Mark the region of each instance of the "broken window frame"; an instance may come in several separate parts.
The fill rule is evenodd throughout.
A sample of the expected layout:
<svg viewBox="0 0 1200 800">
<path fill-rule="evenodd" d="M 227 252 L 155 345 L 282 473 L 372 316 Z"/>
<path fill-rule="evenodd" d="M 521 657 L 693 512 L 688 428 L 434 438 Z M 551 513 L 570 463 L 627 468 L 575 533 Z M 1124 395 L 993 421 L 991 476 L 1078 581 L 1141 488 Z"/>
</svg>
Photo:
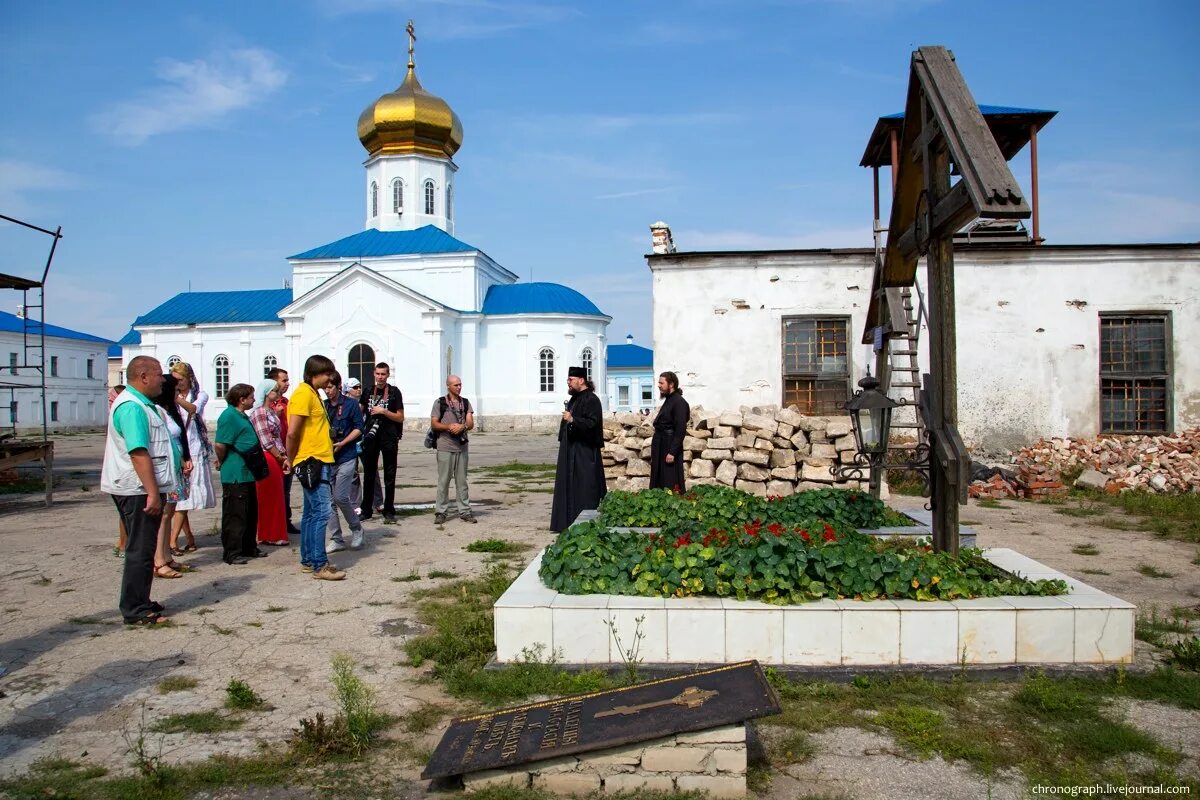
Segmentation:
<svg viewBox="0 0 1200 800">
<path fill-rule="evenodd" d="M 1098 314 L 1098 419 L 1100 434 L 1127 434 L 1156 435 L 1171 434 L 1173 427 L 1173 377 L 1172 320 L 1170 311 L 1111 311 Z M 1152 321 L 1162 324 L 1163 370 L 1139 369 L 1136 363 L 1117 364 L 1105 362 L 1104 330 L 1108 324 L 1119 323 L 1135 325 L 1140 321 Z M 1106 403 L 1106 389 L 1120 388 L 1123 383 L 1127 395 L 1136 405 L 1141 401 L 1137 390 L 1151 390 L 1161 387 L 1163 393 L 1161 424 L 1144 424 L 1137 411 L 1132 426 L 1120 424 Z M 1146 423 L 1154 422 L 1157 415 L 1152 408 L 1145 413 Z M 1135 354 L 1131 348 L 1125 361 L 1132 361 Z M 1129 418 L 1127 414 L 1121 421 Z"/>
<path fill-rule="evenodd" d="M 844 413 L 844 405 L 851 395 L 850 327 L 851 319 L 850 315 L 822 314 L 790 315 L 781 317 L 781 406 L 796 404 L 805 415 L 826 416 Z M 813 334 L 817 335 L 822 331 L 822 322 L 830 327 L 834 324 L 841 325 L 842 340 L 833 344 L 841 344 L 843 364 L 837 371 L 813 369 L 789 371 L 788 344 L 788 323 L 801 323 L 814 322 Z M 824 344 L 819 339 L 816 344 L 817 356 L 819 360 Z M 840 355 L 835 351 L 831 357 L 837 359 Z M 800 384 L 808 384 L 807 390 Z M 806 366 L 818 366 L 814 363 Z"/>
</svg>

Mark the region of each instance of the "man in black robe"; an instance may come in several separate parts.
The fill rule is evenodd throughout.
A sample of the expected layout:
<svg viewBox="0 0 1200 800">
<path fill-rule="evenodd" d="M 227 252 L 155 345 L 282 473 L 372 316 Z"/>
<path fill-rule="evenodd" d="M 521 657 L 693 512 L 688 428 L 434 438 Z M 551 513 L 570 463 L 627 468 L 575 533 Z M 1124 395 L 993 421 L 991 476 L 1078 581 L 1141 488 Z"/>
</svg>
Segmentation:
<svg viewBox="0 0 1200 800">
<path fill-rule="evenodd" d="M 571 397 L 566 403 L 558 435 L 560 446 L 558 458 L 552 509 L 551 530 L 561 532 L 573 524 L 581 511 L 596 508 L 607 492 L 601 454 L 603 442 L 602 406 L 583 367 L 570 367 L 568 374 L 568 386 Z"/>
<path fill-rule="evenodd" d="M 653 423 L 654 431 L 652 442 L 650 488 L 664 488 L 679 492 L 685 491 L 683 442 L 690 415 L 690 407 L 678 386 L 678 378 L 674 372 L 663 372 L 658 379 L 658 386 L 663 403 Z"/>
</svg>

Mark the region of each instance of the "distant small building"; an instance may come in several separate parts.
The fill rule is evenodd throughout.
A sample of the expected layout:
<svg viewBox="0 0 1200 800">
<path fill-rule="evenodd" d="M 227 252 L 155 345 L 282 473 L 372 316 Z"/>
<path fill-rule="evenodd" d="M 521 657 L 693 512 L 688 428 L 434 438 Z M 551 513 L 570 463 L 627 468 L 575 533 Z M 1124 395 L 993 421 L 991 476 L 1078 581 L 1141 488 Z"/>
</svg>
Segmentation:
<svg viewBox="0 0 1200 800">
<path fill-rule="evenodd" d="M 107 354 L 112 340 L 48 324 L 45 328 L 46 412 L 49 431 L 59 431 L 105 426 L 107 412 Z M 41 376 L 33 365 L 37 350 L 28 345 L 41 339 L 33 336 L 27 343 L 25 319 L 11 313 L 0 311 L 0 429 L 28 432 L 42 427 Z"/>
<path fill-rule="evenodd" d="M 654 372 L 652 350 L 635 344 L 633 335 L 627 335 L 625 345 L 607 345 L 608 378 L 607 391 L 610 412 L 640 412 L 644 410 L 654 410 L 656 394 L 656 376 Z"/>
</svg>

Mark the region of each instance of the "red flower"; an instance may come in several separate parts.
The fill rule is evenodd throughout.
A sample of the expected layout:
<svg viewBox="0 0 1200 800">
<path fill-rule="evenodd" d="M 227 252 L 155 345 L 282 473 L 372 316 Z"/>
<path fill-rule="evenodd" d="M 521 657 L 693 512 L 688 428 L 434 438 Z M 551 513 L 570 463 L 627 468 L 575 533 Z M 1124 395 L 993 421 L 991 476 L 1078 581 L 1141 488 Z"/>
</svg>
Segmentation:
<svg viewBox="0 0 1200 800">
<path fill-rule="evenodd" d="M 836 540 L 836 534 L 827 526 L 825 531 L 823 533 L 823 538 L 825 542 L 832 542 Z"/>
<path fill-rule="evenodd" d="M 652 551 L 652 547 L 647 547 L 643 550 L 646 554 L 650 554 Z"/>
<path fill-rule="evenodd" d="M 771 524 L 767 526 L 768 531 L 777 537 L 781 536 L 784 531 L 784 526 L 777 522 Z"/>
<path fill-rule="evenodd" d="M 800 530 L 800 535 L 802 539 L 806 542 L 811 542 L 811 538 L 809 533 L 804 530 Z"/>
</svg>

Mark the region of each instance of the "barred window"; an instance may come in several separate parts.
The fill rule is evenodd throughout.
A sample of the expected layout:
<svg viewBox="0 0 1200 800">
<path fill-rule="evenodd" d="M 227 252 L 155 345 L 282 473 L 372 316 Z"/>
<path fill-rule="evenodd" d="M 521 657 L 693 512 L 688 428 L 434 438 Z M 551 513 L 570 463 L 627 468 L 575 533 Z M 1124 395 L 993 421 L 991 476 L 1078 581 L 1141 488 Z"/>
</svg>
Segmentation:
<svg viewBox="0 0 1200 800">
<path fill-rule="evenodd" d="M 276 357 L 272 355 L 267 355 L 263 361 L 263 378 L 269 378 L 269 372 L 274 368 L 278 366 L 278 362 Z"/>
<path fill-rule="evenodd" d="M 424 183 L 425 205 L 425 214 L 432 215 L 435 213 L 435 186 L 433 180 L 428 180 Z"/>
<path fill-rule="evenodd" d="M 850 396 L 850 379 L 848 353 L 849 317 L 786 317 L 782 319 L 783 406 L 795 404 L 803 413 L 813 415 L 828 415 L 842 413 L 844 404 Z"/>
<path fill-rule="evenodd" d="M 1136 313 L 1132 314 L 1101 314 L 1100 319 L 1100 418 L 1102 433 L 1169 433 L 1170 417 L 1172 374 L 1169 344 L 1170 313 Z"/>
<path fill-rule="evenodd" d="M 553 349 L 547 347 L 540 350 L 539 356 L 540 376 L 540 382 L 539 384 L 541 392 L 555 392 L 555 355 Z"/>
<path fill-rule="evenodd" d="M 219 355 L 214 359 L 215 373 L 215 378 L 214 385 L 216 393 L 218 397 L 224 397 L 230 389 L 230 363 L 228 357 L 224 355 Z"/>
<path fill-rule="evenodd" d="M 393 189 L 393 213 L 399 215 L 403 213 L 403 189 L 404 185 L 402 180 L 398 178 L 393 181 L 392 187 Z"/>
</svg>

